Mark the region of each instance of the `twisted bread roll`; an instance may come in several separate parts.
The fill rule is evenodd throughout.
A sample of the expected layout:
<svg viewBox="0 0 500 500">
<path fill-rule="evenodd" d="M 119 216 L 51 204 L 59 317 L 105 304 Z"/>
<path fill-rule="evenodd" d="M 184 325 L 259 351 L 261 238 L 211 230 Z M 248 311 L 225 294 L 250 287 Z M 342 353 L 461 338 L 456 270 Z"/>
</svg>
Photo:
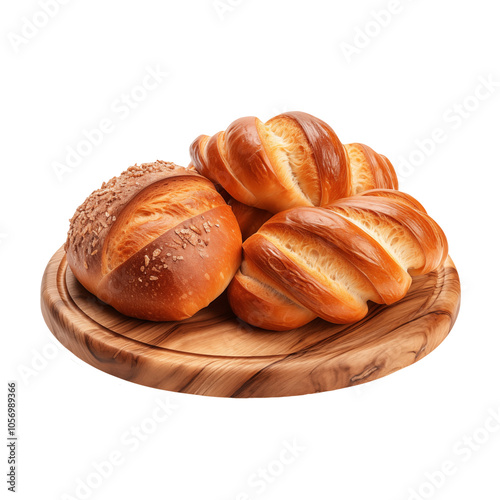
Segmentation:
<svg viewBox="0 0 500 500">
<path fill-rule="evenodd" d="M 389 160 L 366 146 L 358 144 L 343 145 L 329 125 L 314 116 L 301 112 L 289 112 L 277 116 L 264 123 L 254 116 L 237 119 L 224 132 L 220 132 L 211 137 L 204 135 L 198 137 L 192 144 L 190 150 L 192 163 L 198 172 L 220 185 L 235 199 L 242 203 L 274 213 L 298 206 L 324 206 L 336 200 L 372 188 L 398 188 L 397 177 Z"/>
<path fill-rule="evenodd" d="M 378 186 L 391 185 L 392 179 L 386 177 L 392 171 L 392 166 L 388 160 L 383 156 L 378 154 L 366 145 L 356 143 L 344 145 L 348 155 L 352 176 L 351 191 L 351 195 L 357 194 L 367 190 L 372 189 Z M 241 229 L 243 240 L 245 240 L 259 229 L 265 221 L 274 216 L 271 212 L 247 205 L 236 200 L 229 195 L 226 191 L 222 189 L 223 195 L 228 203 L 232 208 Z M 395 185 L 397 185 L 397 178 L 394 176 Z"/>
<path fill-rule="evenodd" d="M 362 319 L 368 312 L 367 300 L 390 305 L 404 297 L 411 283 L 411 276 L 428 273 L 443 264 L 448 252 L 447 241 L 443 231 L 426 213 L 423 207 L 412 196 L 393 190 L 373 190 L 349 198 L 341 199 L 325 207 L 303 207 L 291 209 L 274 216 L 243 244 L 244 258 L 240 269 L 229 286 L 228 297 L 235 314 L 250 324 L 272 330 L 285 330 L 301 326 L 318 316 L 333 323 L 350 323 Z"/>
<path fill-rule="evenodd" d="M 170 163 L 158 161 L 130 168 L 92 193 L 78 209 L 72 219 L 65 248 L 68 263 L 75 276 L 86 289 L 124 314 L 147 320 L 179 320 L 189 317 L 208 304 L 224 291 L 238 268 L 241 260 L 241 233 L 232 211 L 210 181 L 196 173 Z"/>
</svg>

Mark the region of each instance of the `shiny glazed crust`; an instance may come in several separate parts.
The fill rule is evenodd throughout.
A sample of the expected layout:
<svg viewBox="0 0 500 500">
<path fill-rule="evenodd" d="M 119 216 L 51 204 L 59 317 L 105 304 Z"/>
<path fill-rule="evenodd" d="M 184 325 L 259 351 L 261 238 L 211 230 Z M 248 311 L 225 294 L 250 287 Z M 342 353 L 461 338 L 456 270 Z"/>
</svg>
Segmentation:
<svg viewBox="0 0 500 500">
<path fill-rule="evenodd" d="M 243 246 L 244 254 L 242 265 L 229 287 L 228 296 L 234 312 L 242 319 L 256 326 L 273 330 L 285 330 L 301 326 L 318 316 L 333 323 L 349 323 L 361 320 L 368 311 L 367 302 L 391 304 L 404 297 L 411 283 L 411 276 L 429 273 L 444 263 L 448 252 L 446 237 L 441 229 L 426 213 L 422 206 L 412 196 L 393 190 L 371 190 L 355 196 L 338 200 L 325 207 L 299 207 L 282 212 L 269 219 L 255 234 L 246 240 Z"/>
<path fill-rule="evenodd" d="M 198 172 L 220 185 L 235 199 L 244 204 L 274 213 L 298 206 L 324 206 L 338 199 L 366 190 L 376 188 L 398 188 L 397 177 L 389 160 L 363 144 L 343 145 L 329 125 L 314 116 L 301 112 L 289 112 L 277 116 L 263 124 L 257 117 L 246 117 L 235 120 L 225 131 L 210 137 L 205 135 L 199 136 L 192 144 L 190 150 L 192 163 Z"/>
<path fill-rule="evenodd" d="M 194 172 L 170 163 L 160 161 L 131 167 L 90 195 L 72 217 L 65 249 L 69 266 L 80 283 L 92 293 L 124 314 L 142 319 L 161 321 L 183 319 L 189 317 L 208 304 L 224 291 L 239 266 L 241 258 L 241 233 L 233 213 L 210 181 Z"/>
</svg>

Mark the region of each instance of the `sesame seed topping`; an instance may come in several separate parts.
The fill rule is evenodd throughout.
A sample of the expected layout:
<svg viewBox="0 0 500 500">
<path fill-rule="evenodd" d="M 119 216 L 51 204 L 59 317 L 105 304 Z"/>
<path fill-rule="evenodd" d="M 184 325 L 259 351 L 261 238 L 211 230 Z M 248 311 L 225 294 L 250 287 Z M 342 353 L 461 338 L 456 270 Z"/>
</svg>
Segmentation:
<svg viewBox="0 0 500 500">
<path fill-rule="evenodd" d="M 149 264 L 150 260 L 148 255 L 145 255 L 144 257 L 145 263 L 146 268 Z"/>
<path fill-rule="evenodd" d="M 159 249 L 155 249 L 153 252 L 153 259 L 157 257 L 159 254 L 160 256 L 161 250 Z"/>
<path fill-rule="evenodd" d="M 158 280 L 158 277 L 154 276 L 150 276 L 150 278 L 149 278 L 151 281 Z"/>
<path fill-rule="evenodd" d="M 97 241 L 93 241 L 93 236 L 105 235 L 111 226 L 117 219 L 119 212 L 128 201 L 137 193 L 137 189 L 148 185 L 154 181 L 174 175 L 185 175 L 187 170 L 174 164 L 161 161 L 131 166 L 119 176 L 111 178 L 108 182 L 103 182 L 99 189 L 90 194 L 87 198 L 76 210 L 71 220 L 65 249 L 75 251 L 79 248 L 85 249 L 80 258 L 84 268 L 83 262 L 93 251 L 93 247 L 97 247 Z M 189 172 L 188 175 L 196 175 L 196 172 Z"/>
</svg>

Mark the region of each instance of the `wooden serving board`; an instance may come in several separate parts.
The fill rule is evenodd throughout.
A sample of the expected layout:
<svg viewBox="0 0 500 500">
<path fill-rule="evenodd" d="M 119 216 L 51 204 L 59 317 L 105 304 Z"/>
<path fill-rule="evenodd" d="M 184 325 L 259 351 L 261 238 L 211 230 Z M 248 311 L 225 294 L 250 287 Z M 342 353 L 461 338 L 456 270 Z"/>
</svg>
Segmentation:
<svg viewBox="0 0 500 500">
<path fill-rule="evenodd" d="M 179 322 L 147 322 L 124 316 L 99 300 L 80 285 L 67 265 L 62 247 L 51 259 L 44 274 L 41 291 L 42 312 L 48 326 L 57 339 L 80 359 L 105 372 L 139 384 L 172 391 L 222 397 L 273 397 L 298 395 L 332 390 L 359 384 L 382 377 L 416 362 L 436 348 L 451 330 L 458 313 L 460 301 L 460 282 L 454 265 L 450 257 L 442 268 L 427 275 L 415 278 L 407 296 L 395 305 L 389 306 L 372 305 L 368 315 L 360 322 L 349 325 L 335 325 L 318 319 L 300 328 L 285 332 L 272 332 L 248 326 L 233 315 L 224 295 L 193 317 Z"/>
</svg>

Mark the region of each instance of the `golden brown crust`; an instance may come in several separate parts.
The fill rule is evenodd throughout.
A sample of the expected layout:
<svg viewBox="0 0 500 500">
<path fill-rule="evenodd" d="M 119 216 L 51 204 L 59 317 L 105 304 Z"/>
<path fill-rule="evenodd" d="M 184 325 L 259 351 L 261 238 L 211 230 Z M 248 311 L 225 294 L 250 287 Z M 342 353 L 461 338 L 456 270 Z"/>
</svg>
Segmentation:
<svg viewBox="0 0 500 500">
<path fill-rule="evenodd" d="M 323 206 L 336 199 L 351 195 L 351 181 L 349 167 L 349 160 L 346 154 L 344 147 L 331 127 L 323 121 L 313 116 L 303 112 L 287 112 L 283 116 L 291 118 L 296 121 L 303 130 L 311 147 L 317 168 L 320 191 L 320 198 L 318 206 Z"/>
<path fill-rule="evenodd" d="M 394 168 L 391 163 L 386 157 L 375 152 L 372 148 L 360 143 L 345 144 L 350 163 L 351 179 L 352 184 L 351 191 L 351 195 L 359 194 L 367 190 L 376 189 L 398 189 L 398 179 Z"/>
<path fill-rule="evenodd" d="M 119 311 L 134 317 L 156 321 L 179 320 L 190 317 L 211 302 L 226 289 L 238 267 L 241 259 L 241 237 L 229 205 L 220 206 L 184 221 L 147 245 L 118 267 L 105 276 L 99 285 L 101 298 Z"/>
<path fill-rule="evenodd" d="M 231 196 L 235 197 L 244 203 L 253 206 L 255 202 L 255 197 L 239 180 L 234 174 L 221 152 L 224 146 L 223 140 L 224 136 L 224 132 L 220 132 L 211 137 L 203 135 L 201 135 L 191 144 L 190 153 L 192 160 L 192 164 L 199 173 L 213 181 L 216 185 L 221 185 Z"/>
<path fill-rule="evenodd" d="M 197 175 L 193 172 L 187 172 L 184 168 L 168 162 L 158 161 L 130 167 L 119 176 L 111 179 L 96 190 L 78 207 L 74 215 L 70 220 L 70 226 L 65 247 L 69 264 L 80 270 L 78 278 L 88 289 L 94 293 L 92 283 L 102 271 L 100 263 L 100 256 L 104 242 L 111 228 L 115 223 L 118 215 L 127 204 L 141 189 L 163 179 L 179 175 Z"/>
<path fill-rule="evenodd" d="M 268 220 L 274 215 L 267 211 L 246 205 L 232 198 L 231 197 L 228 201 L 238 222 L 242 235 L 243 241 L 253 234 Z"/>
<path fill-rule="evenodd" d="M 311 314 L 336 323 L 347 323 L 359 320 L 367 314 L 367 301 L 390 304 L 404 297 L 411 283 L 411 275 L 425 274 L 441 266 L 446 258 L 448 249 L 445 235 L 441 229 L 426 213 L 418 202 L 409 195 L 391 190 L 374 190 L 368 193 L 338 200 L 326 207 L 300 207 L 288 210 L 274 216 L 243 244 L 244 259 L 241 272 L 237 273 L 229 289 L 228 295 L 235 312 L 244 320 L 264 328 L 280 330 L 298 327 L 311 320 Z M 253 312 L 257 309 L 261 313 L 257 319 Z M 261 296 L 263 304 L 261 309 L 259 304 Z M 252 287 L 247 285 L 253 278 Z"/>
<path fill-rule="evenodd" d="M 211 137 L 201 135 L 191 145 L 190 151 L 193 166 L 202 174 L 221 186 L 235 199 L 242 203 L 274 213 L 297 206 L 323 206 L 337 199 L 361 192 L 366 189 L 379 188 L 398 188 L 397 177 L 388 159 L 362 144 L 352 144 L 344 147 L 330 126 L 318 118 L 303 112 L 286 112 L 263 123 L 256 117 L 239 118 L 229 125 L 225 132 L 220 132 Z"/>
<path fill-rule="evenodd" d="M 204 307 L 222 292 L 238 268 L 241 254 L 241 234 L 235 217 L 211 182 L 194 171 L 167 162 L 156 162 L 132 167 L 93 192 L 77 210 L 72 219 L 65 248 L 69 265 L 78 280 L 90 291 L 123 313 L 143 319 L 158 320 L 173 320 L 182 319 Z"/>
<path fill-rule="evenodd" d="M 425 213 L 414 209 L 408 202 L 392 197 L 363 195 L 339 200 L 329 207 L 334 210 L 341 209 L 345 207 L 370 213 L 379 219 L 385 218 L 397 224 L 410 232 L 416 245 L 420 247 L 424 263 L 414 268 L 409 268 L 413 275 L 425 274 L 442 265 L 448 254 L 448 246 L 446 238 L 443 232 L 436 222 Z M 412 197 L 404 193 L 407 199 Z"/>
<path fill-rule="evenodd" d="M 228 289 L 228 296 L 230 305 L 234 313 L 252 325 L 271 330 L 278 331 L 288 330 L 305 324 L 313 320 L 316 316 L 313 312 L 290 300 L 282 294 L 267 287 L 263 287 L 261 282 L 238 271 L 235 277 L 231 282 Z"/>
<path fill-rule="evenodd" d="M 379 196 L 385 198 L 390 198 L 406 204 L 415 209 L 425 214 L 427 213 L 425 209 L 418 200 L 411 196 L 406 193 L 399 191 L 395 189 L 371 189 L 358 194 L 361 196 L 366 196 L 375 197 Z"/>
</svg>

